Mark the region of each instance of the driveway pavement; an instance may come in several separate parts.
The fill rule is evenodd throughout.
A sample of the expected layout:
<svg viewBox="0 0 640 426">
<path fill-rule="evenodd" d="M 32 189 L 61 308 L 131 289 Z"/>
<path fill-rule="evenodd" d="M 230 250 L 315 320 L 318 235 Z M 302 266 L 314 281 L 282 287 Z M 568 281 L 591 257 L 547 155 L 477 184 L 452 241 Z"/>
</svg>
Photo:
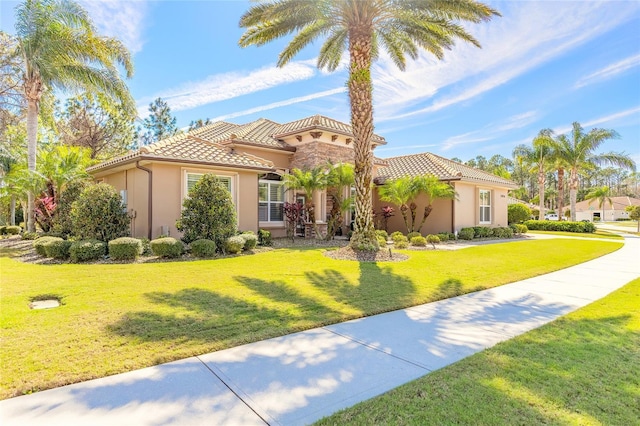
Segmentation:
<svg viewBox="0 0 640 426">
<path fill-rule="evenodd" d="M 126 373 L 0 401 L 0 424 L 5 425 L 200 425 L 303 425 L 382 393 L 501 342 L 540 326 L 603 297 L 640 276 L 640 237 L 628 236 L 622 249 L 603 257 L 559 271 L 476 293 L 276 338 Z"/>
</svg>

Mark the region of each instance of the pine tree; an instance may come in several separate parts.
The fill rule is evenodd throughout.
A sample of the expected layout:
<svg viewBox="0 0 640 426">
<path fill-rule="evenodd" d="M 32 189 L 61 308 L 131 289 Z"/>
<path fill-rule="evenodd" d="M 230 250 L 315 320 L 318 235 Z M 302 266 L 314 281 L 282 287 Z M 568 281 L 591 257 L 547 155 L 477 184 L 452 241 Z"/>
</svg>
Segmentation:
<svg viewBox="0 0 640 426">
<path fill-rule="evenodd" d="M 175 117 L 171 115 L 171 111 L 169 105 L 159 97 L 149 105 L 149 116 L 143 120 L 143 127 L 141 130 L 145 132 L 141 136 L 141 141 L 143 145 L 155 142 L 172 136 L 178 133 L 177 121 Z"/>
</svg>

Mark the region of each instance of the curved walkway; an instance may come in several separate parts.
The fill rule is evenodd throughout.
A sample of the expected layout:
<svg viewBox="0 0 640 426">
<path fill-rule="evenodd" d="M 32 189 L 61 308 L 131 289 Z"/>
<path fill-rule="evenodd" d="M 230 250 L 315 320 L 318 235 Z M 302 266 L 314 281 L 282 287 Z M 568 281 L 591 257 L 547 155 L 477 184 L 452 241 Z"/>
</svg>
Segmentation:
<svg viewBox="0 0 640 426">
<path fill-rule="evenodd" d="M 511 284 L 450 299 L 276 338 L 135 371 L 0 401 L 0 423 L 4 425 L 66 425 L 83 423 L 94 425 L 248 425 L 252 424 L 289 425 L 309 424 L 327 415 L 382 393 L 477 352 L 542 325 L 601 298 L 640 276 L 640 237 L 626 236 L 623 248 L 606 256 L 562 270 Z"/>
</svg>

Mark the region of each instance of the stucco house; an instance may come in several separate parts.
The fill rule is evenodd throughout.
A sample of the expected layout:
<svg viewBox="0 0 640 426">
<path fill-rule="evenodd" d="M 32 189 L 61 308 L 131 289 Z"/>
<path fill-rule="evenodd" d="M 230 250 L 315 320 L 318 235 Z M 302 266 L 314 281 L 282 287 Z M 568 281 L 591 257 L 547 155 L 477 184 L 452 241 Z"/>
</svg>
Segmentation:
<svg viewBox="0 0 640 426">
<path fill-rule="evenodd" d="M 119 190 L 131 218 L 131 231 L 134 236 L 152 238 L 162 235 L 181 236 L 174 225 L 180 217 L 182 202 L 190 189 L 204 173 L 212 173 L 218 176 L 229 188 L 237 213 L 239 230 L 269 229 L 275 237 L 286 234 L 283 211 L 283 202 L 303 202 L 308 195 L 301 191 L 285 191 L 282 177 L 294 168 L 309 168 L 332 162 L 353 162 L 353 136 L 350 125 L 319 115 L 283 124 L 263 119 L 240 125 L 224 122 L 216 122 L 135 150 L 125 155 L 88 168 L 96 180 L 110 184 Z M 422 233 L 432 233 L 446 231 L 455 232 L 464 227 L 480 225 L 507 226 L 507 191 L 516 187 L 513 182 L 429 153 L 383 159 L 374 158 L 374 183 L 381 186 L 386 180 L 406 175 L 433 174 L 452 185 L 458 193 L 458 200 L 437 201 Z M 312 195 L 316 209 L 316 220 L 323 222 L 331 206 L 325 191 L 318 191 Z M 397 214 L 389 223 L 389 231 L 404 230 L 401 217 Z M 387 143 L 383 137 L 374 134 L 372 149 Z M 374 206 L 377 212 L 384 204 L 374 191 Z M 417 203 L 420 210 L 424 209 L 425 199 L 418 198 Z M 345 217 L 345 228 L 352 218 Z"/>
<path fill-rule="evenodd" d="M 640 206 L 640 199 L 623 196 L 619 196 L 617 197 L 611 197 L 611 204 L 607 199 L 602 207 L 598 207 L 598 200 L 586 200 L 576 203 L 576 220 L 580 221 L 585 220 L 593 222 L 594 220 L 615 221 L 621 219 L 629 219 L 629 213 L 624 209 L 628 206 Z M 604 219 L 602 219 L 603 212 L 604 210 Z"/>
</svg>

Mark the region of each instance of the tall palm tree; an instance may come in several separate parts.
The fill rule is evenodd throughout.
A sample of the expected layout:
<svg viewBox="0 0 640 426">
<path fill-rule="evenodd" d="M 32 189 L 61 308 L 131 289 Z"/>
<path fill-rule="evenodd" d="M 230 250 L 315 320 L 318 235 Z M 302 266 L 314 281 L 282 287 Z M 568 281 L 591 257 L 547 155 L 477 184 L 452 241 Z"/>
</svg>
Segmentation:
<svg viewBox="0 0 640 426">
<path fill-rule="evenodd" d="M 569 181 L 570 192 L 571 220 L 576 221 L 576 208 L 577 194 L 579 182 L 579 173 L 583 170 L 604 164 L 608 164 L 636 171 L 636 167 L 635 163 L 627 154 L 612 152 L 597 154 L 594 153 L 606 140 L 620 138 L 615 130 L 603 129 L 599 129 L 595 128 L 586 133 L 578 122 L 574 122 L 572 131 L 570 137 L 563 135 L 554 140 L 551 146 L 563 160 L 570 172 Z"/>
<path fill-rule="evenodd" d="M 239 41 L 240 46 L 262 45 L 292 33 L 297 33 L 280 54 L 278 64 L 282 67 L 304 48 L 317 39 L 326 38 L 318 57 L 318 67 L 333 71 L 339 66 L 343 51 L 348 50 L 350 59 L 349 76 L 347 83 L 351 109 L 351 124 L 354 137 L 354 154 L 356 198 L 355 203 L 356 218 L 351 244 L 354 249 L 377 250 L 378 244 L 374 229 L 372 210 L 372 181 L 373 155 L 371 141 L 374 129 L 372 98 L 373 89 L 370 70 L 372 62 L 377 59 L 380 47 L 386 50 L 393 61 L 402 71 L 406 67 L 406 55 L 415 60 L 421 48 L 441 59 L 445 49 L 449 49 L 457 39 L 481 46 L 458 22 L 465 21 L 476 23 L 487 20 L 500 13 L 484 4 L 473 0 L 262 0 L 252 7 L 241 17 L 240 26 L 247 29 Z"/>
<path fill-rule="evenodd" d="M 608 201 L 609 205 L 612 206 L 613 202 L 611 198 L 611 192 L 609 187 L 604 186 L 594 188 L 585 196 L 585 200 L 594 201 L 594 200 L 598 202 L 598 208 L 602 208 L 601 222 L 605 222 L 605 202 Z"/>
<path fill-rule="evenodd" d="M 298 190 L 303 189 L 306 195 L 306 208 L 309 219 L 313 224 L 316 238 L 320 237 L 318 232 L 317 223 L 317 219 L 315 213 L 315 205 L 313 201 L 313 197 L 316 191 L 327 188 L 327 172 L 324 167 L 319 166 L 309 170 L 292 169 L 290 174 L 284 176 L 284 184 L 287 189 Z"/>
<path fill-rule="evenodd" d="M 28 169 L 33 172 L 36 168 L 36 152 L 38 125 L 38 116 L 42 97 L 45 90 L 59 89 L 63 90 L 76 89 L 101 92 L 122 102 L 127 109 L 134 110 L 135 105 L 126 85 L 120 77 L 118 65 L 124 66 L 127 77 L 131 77 L 133 73 L 133 66 L 129 52 L 123 44 L 116 39 L 97 35 L 88 13 L 78 4 L 70 0 L 26 0 L 17 7 L 15 28 L 18 41 L 18 52 L 22 57 L 23 66 L 22 75 L 24 94 L 27 101 L 27 113 Z M 34 231 L 33 212 L 33 194 L 29 193 L 28 201 L 27 227 L 29 231 Z"/>
<path fill-rule="evenodd" d="M 427 175 L 418 177 L 418 184 L 420 193 L 424 193 L 427 197 L 427 205 L 424 210 L 423 217 L 419 226 L 415 230 L 419 233 L 426 220 L 431 213 L 433 209 L 432 205 L 435 200 L 442 199 L 455 199 L 457 196 L 455 189 L 448 183 L 440 181 L 436 176 L 430 175 Z"/>
<path fill-rule="evenodd" d="M 521 161 L 528 165 L 537 172 L 538 191 L 539 203 L 539 219 L 543 219 L 545 210 L 544 199 L 546 179 L 546 175 L 549 165 L 549 161 L 552 153 L 551 142 L 553 139 L 553 133 L 551 129 L 542 129 L 533 141 L 532 146 L 528 146 L 523 144 L 519 145 L 514 148 L 513 154 L 517 161 Z"/>
<path fill-rule="evenodd" d="M 18 160 L 5 149 L 0 147 L 0 196 L 8 195 L 9 199 L 9 221 L 10 225 L 15 225 L 16 199 L 16 189 L 12 181 L 12 175 L 18 167 Z"/>
</svg>

